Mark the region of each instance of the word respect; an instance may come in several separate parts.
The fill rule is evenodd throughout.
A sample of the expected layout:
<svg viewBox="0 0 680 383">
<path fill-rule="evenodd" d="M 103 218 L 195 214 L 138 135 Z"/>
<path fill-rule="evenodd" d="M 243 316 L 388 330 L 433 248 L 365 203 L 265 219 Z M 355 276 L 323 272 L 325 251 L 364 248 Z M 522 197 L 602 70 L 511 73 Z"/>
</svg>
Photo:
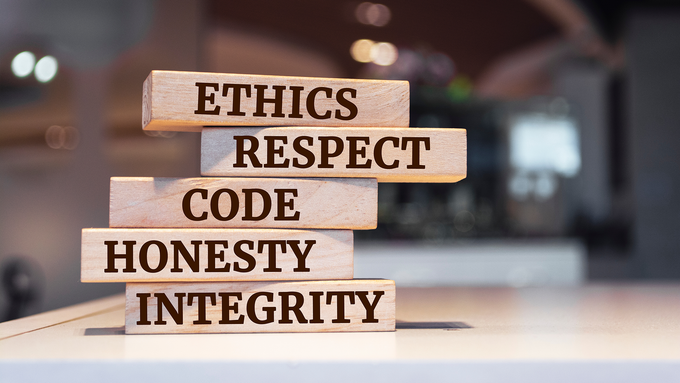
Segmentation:
<svg viewBox="0 0 680 383">
<path fill-rule="evenodd" d="M 242 135 L 233 137 L 235 148 L 235 160 L 232 166 L 236 168 L 245 168 L 249 167 L 258 168 L 309 168 L 318 163 L 317 168 L 335 168 L 334 162 L 345 162 L 345 168 L 368 169 L 375 167 L 385 169 L 395 169 L 405 165 L 398 159 L 388 157 L 387 152 L 403 151 L 408 155 L 399 157 L 408 159 L 405 169 L 425 169 L 425 165 L 420 162 L 423 151 L 430 151 L 430 137 L 402 137 L 386 136 L 372 142 L 369 136 L 348 136 L 344 137 L 334 136 L 299 136 L 292 138 L 289 146 L 289 136 L 266 136 L 262 137 Z M 292 151 L 294 156 L 289 158 Z"/>
</svg>

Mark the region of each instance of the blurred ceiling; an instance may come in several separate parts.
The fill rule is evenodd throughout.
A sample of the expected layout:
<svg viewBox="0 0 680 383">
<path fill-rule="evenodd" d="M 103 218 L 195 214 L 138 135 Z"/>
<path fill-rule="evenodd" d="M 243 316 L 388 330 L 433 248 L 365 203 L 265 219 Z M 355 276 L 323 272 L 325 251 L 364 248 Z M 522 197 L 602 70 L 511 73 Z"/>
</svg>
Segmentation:
<svg viewBox="0 0 680 383">
<path fill-rule="evenodd" d="M 82 72 L 97 70 L 109 79 L 105 122 L 109 136 L 142 135 L 139 125 L 141 118 L 141 84 L 151 69 L 192 70 L 220 70 L 210 62 L 231 59 L 225 70 L 258 73 L 358 77 L 364 65 L 353 60 L 349 52 L 351 44 L 360 38 L 391 42 L 398 47 L 429 53 L 442 52 L 454 61 L 457 73 L 465 74 L 475 82 L 504 58 L 515 52 L 552 40 L 558 40 L 581 29 L 589 21 L 572 0 L 478 0 L 474 1 L 400 0 L 376 0 L 390 8 L 390 22 L 382 27 L 361 24 L 354 15 L 359 1 L 335 0 L 255 0 L 234 2 L 214 0 L 194 1 L 165 0 L 156 2 L 63 0 L 58 2 L 43 0 L 0 0 L 0 63 L 5 68 L 13 56 L 25 45 L 37 47 L 42 54 L 54 54 L 63 64 L 56 79 L 44 85 L 24 81 L 20 84 L 0 68 L 0 146 L 44 143 L 43 135 L 49 125 L 78 125 L 77 106 L 73 99 L 74 80 Z M 235 64 L 233 59 L 241 57 L 241 61 Z"/>
<path fill-rule="evenodd" d="M 497 0 L 451 1 L 425 0 L 416 1 L 400 0 L 378 1 L 390 8 L 391 21 L 384 27 L 360 24 L 353 13 L 360 2 L 344 1 L 293 0 L 285 1 L 254 0 L 235 2 L 208 0 L 205 14 L 208 25 L 244 29 L 262 34 L 269 34 L 276 37 L 309 46 L 331 58 L 344 69 L 347 76 L 355 76 L 363 65 L 352 59 L 349 53 L 351 44 L 358 39 L 368 39 L 391 42 L 399 47 L 444 52 L 453 59 L 459 73 L 464 73 L 474 79 L 497 58 L 529 44 L 560 35 L 562 27 L 544 11 L 527 0 Z"/>
</svg>

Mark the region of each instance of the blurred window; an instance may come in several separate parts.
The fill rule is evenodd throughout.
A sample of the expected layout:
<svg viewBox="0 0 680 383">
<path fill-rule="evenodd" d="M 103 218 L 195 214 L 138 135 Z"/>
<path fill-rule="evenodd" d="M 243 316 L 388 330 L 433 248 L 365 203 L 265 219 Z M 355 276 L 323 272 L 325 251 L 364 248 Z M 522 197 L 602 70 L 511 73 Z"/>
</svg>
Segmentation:
<svg viewBox="0 0 680 383">
<path fill-rule="evenodd" d="M 581 164 L 578 130 L 575 121 L 567 117 L 556 117 L 539 114 L 529 114 L 516 117 L 510 124 L 510 160 L 512 167 L 521 172 L 539 172 L 543 171 L 554 172 L 566 177 L 572 177 L 579 172 Z"/>
</svg>

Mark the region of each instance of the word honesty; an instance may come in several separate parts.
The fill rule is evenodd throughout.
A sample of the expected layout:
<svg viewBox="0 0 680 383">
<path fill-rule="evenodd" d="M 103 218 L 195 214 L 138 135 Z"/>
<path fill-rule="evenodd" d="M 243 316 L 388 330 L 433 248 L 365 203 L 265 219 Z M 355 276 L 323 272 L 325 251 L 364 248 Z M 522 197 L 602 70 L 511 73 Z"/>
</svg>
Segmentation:
<svg viewBox="0 0 680 383">
<path fill-rule="evenodd" d="M 395 286 L 392 280 L 350 280 L 343 281 L 266 282 L 132 283 L 126 284 L 126 334 L 157 333 L 285 332 L 374 331 L 395 331 Z"/>
<path fill-rule="evenodd" d="M 160 71 L 152 71 L 144 82 L 143 120 L 142 125 L 145 130 L 200 131 L 203 126 L 284 125 L 311 126 L 322 123 L 326 126 L 409 126 L 409 85 L 407 81 L 362 80 L 207 73 Z"/>
<path fill-rule="evenodd" d="M 201 162 L 201 174 L 207 176 L 261 176 L 265 175 L 286 177 L 319 176 L 346 177 L 375 177 L 380 182 L 455 182 L 465 178 L 467 166 L 467 144 L 466 131 L 462 129 L 410 128 L 387 128 L 383 129 L 365 128 L 250 128 L 206 128 L 202 131 Z"/>
<path fill-rule="evenodd" d="M 197 227 L 234 228 L 254 228 L 374 229 L 377 225 L 377 183 L 375 179 L 311 178 L 164 178 L 138 177 L 112 177 L 110 186 L 109 226 L 121 228 Z"/>
<path fill-rule="evenodd" d="M 81 282 L 197 281 L 280 280 L 352 279 L 353 275 L 353 233 L 349 230 L 222 229 L 83 229 L 81 252 Z"/>
</svg>

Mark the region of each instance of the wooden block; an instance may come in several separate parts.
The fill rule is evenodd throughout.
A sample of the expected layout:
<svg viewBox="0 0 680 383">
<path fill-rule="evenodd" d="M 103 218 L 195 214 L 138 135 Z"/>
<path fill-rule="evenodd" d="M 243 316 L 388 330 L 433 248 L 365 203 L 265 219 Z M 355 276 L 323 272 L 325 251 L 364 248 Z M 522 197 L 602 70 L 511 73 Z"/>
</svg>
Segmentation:
<svg viewBox="0 0 680 383">
<path fill-rule="evenodd" d="M 466 131 L 461 129 L 405 128 L 376 129 L 368 128 L 251 128 L 207 128 L 202 131 L 201 174 L 208 176 L 269 176 L 292 177 L 375 177 L 380 182 L 456 182 L 466 177 Z"/>
<path fill-rule="evenodd" d="M 391 331 L 395 331 L 395 283 L 390 280 L 360 280 L 331 281 L 239 282 L 167 283 L 127 283 L 126 288 L 126 334 L 181 333 L 281 332 Z"/>
<path fill-rule="evenodd" d="M 349 230 L 296 230 L 274 229 L 83 229 L 81 252 L 81 282 L 201 281 L 240 281 L 350 279 L 353 275 L 353 233 Z"/>
<path fill-rule="evenodd" d="M 152 71 L 143 84 L 143 113 L 142 126 L 146 130 L 200 131 L 203 126 L 279 126 L 283 125 L 304 126 L 409 126 L 409 83 L 405 81 L 389 81 L 277 76 L 161 71 Z"/>
<path fill-rule="evenodd" d="M 377 183 L 375 179 L 307 178 L 188 178 L 112 177 L 110 185 L 110 210 L 109 227 L 148 228 L 166 227 L 269 228 L 366 229 L 374 229 L 377 225 Z"/>
</svg>

